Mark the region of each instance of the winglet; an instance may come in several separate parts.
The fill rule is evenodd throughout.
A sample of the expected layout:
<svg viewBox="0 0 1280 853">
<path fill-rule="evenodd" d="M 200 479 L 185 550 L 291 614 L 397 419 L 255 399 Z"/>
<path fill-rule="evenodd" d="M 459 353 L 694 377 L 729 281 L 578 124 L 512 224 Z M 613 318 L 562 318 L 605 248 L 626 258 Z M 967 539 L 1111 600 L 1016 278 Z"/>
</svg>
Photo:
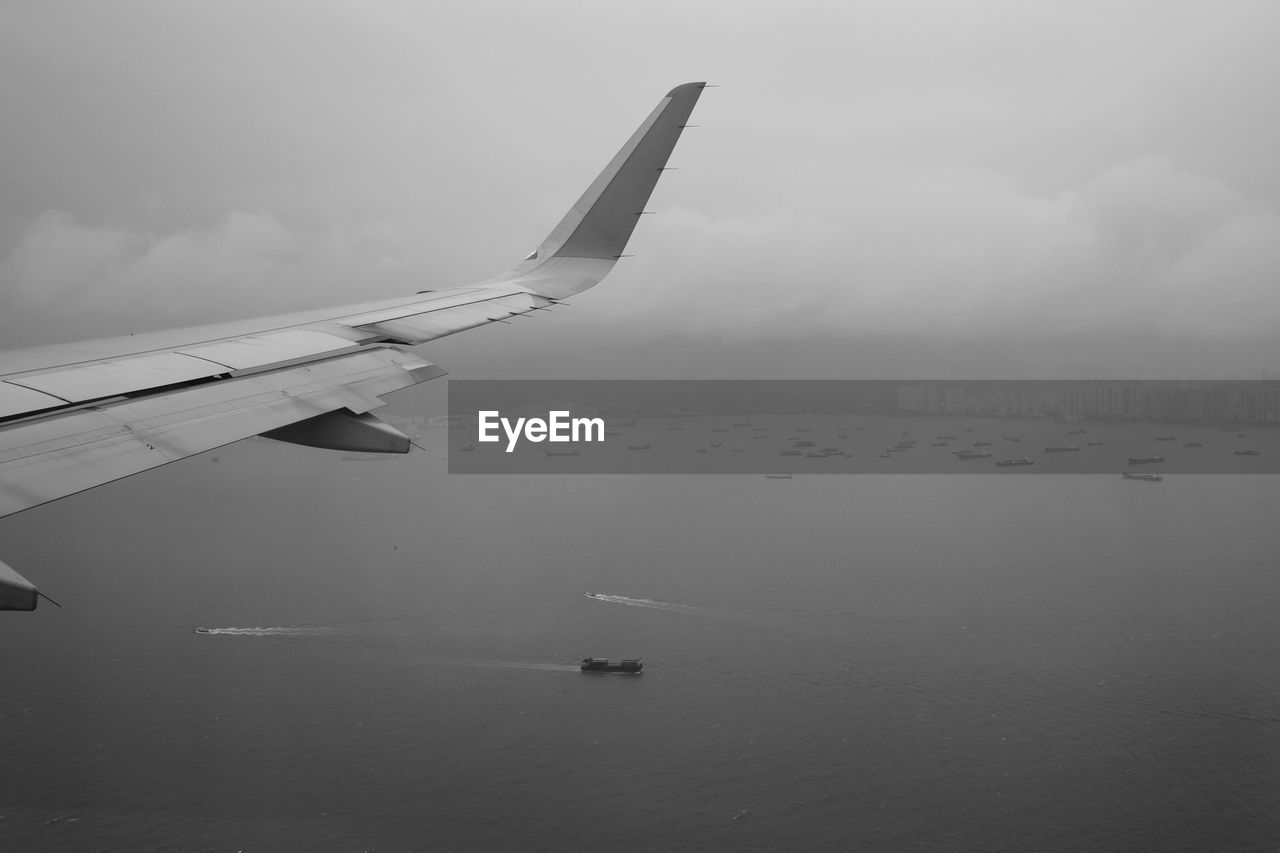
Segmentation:
<svg viewBox="0 0 1280 853">
<path fill-rule="evenodd" d="M 667 94 L 533 254 L 496 280 L 526 279 L 525 285 L 535 292 L 553 298 L 563 298 L 598 283 L 621 255 L 706 83 L 694 82 L 677 86 Z"/>
</svg>

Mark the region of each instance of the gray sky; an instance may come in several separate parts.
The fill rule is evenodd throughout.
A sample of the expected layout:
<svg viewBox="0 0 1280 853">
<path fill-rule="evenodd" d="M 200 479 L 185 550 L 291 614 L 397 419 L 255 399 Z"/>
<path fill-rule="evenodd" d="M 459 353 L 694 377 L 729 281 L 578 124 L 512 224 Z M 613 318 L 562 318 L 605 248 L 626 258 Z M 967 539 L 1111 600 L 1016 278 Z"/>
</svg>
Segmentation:
<svg viewBox="0 0 1280 853">
<path fill-rule="evenodd" d="M 722 85 L 706 92 L 662 182 L 625 260 L 605 282 L 553 317 L 463 335 L 423 349 L 458 375 L 781 376 L 1065 375 L 1246 375 L 1280 367 L 1280 174 L 1273 163 L 1280 146 L 1280 4 L 1248 0 L 1217 2 L 757 2 L 534 3 L 158 2 L 57 3 L 8 2 L 0 13 L 0 345 L 7 348 L 374 298 L 483 278 L 511 265 L 535 246 L 665 91 L 678 83 L 702 79 Z"/>
</svg>

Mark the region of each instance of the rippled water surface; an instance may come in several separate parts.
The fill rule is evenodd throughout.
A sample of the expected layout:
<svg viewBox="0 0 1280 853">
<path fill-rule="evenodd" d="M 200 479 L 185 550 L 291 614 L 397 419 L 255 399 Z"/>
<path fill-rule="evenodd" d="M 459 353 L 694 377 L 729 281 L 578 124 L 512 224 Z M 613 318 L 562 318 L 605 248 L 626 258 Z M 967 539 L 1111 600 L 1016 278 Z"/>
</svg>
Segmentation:
<svg viewBox="0 0 1280 853">
<path fill-rule="evenodd" d="M 450 478 L 435 452 L 378 465 L 253 441 L 4 521 L 4 557 L 68 606 L 4 618 L 7 675 L 0 701 L 0 845 L 5 849 L 341 850 L 514 849 L 1270 850 L 1280 846 L 1280 531 L 1280 478 L 1183 474 L 1152 485 L 1109 476 L 623 477 Z M 583 675 L 575 664 L 583 656 L 644 657 L 644 676 Z"/>
</svg>

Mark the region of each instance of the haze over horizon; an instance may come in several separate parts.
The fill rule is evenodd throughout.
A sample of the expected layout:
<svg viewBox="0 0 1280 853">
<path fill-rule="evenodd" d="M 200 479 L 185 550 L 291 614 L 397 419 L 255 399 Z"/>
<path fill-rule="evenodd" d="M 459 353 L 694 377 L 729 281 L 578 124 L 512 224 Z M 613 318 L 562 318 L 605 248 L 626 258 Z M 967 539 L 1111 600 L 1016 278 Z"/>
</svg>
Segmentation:
<svg viewBox="0 0 1280 853">
<path fill-rule="evenodd" d="M 66 6 L 18 2 L 0 13 L 0 86 L 8 131 L 0 184 L 0 344 L 6 349 L 393 296 L 478 280 L 512 265 L 540 240 L 666 90 L 689 79 L 711 82 L 659 188 L 624 260 L 603 284 L 550 316 L 430 344 L 422 353 L 463 376 L 973 377 L 1232 378 L 1280 368 L 1280 303 L 1271 292 L 1280 276 L 1280 111 L 1269 91 L 1280 70 L 1273 46 L 1280 10 L 1265 2 L 1087 2 L 1059 8 L 990 0 L 958 7 L 943 2 L 605 6 L 589 3 L 353 7 L 334 3 Z"/>
</svg>

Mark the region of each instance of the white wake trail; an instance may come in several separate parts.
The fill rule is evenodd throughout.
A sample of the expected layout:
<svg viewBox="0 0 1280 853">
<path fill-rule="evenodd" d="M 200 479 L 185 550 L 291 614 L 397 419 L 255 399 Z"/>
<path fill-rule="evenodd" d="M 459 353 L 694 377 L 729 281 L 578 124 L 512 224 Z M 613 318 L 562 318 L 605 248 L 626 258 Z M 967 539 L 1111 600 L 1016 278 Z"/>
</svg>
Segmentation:
<svg viewBox="0 0 1280 853">
<path fill-rule="evenodd" d="M 251 636 L 259 637 L 270 636 L 317 636 L 335 633 L 337 629 L 330 627 L 318 626 L 308 627 L 286 626 L 272 626 L 268 627 L 227 627 L 199 628 L 193 629 L 195 633 L 205 635 Z"/>
<path fill-rule="evenodd" d="M 742 621 L 743 617 L 730 613 L 713 609 L 658 600 L 597 593 L 586 593 L 587 597 L 604 603 L 658 610 L 666 612 L 695 616 L 736 621 Z"/>
</svg>

